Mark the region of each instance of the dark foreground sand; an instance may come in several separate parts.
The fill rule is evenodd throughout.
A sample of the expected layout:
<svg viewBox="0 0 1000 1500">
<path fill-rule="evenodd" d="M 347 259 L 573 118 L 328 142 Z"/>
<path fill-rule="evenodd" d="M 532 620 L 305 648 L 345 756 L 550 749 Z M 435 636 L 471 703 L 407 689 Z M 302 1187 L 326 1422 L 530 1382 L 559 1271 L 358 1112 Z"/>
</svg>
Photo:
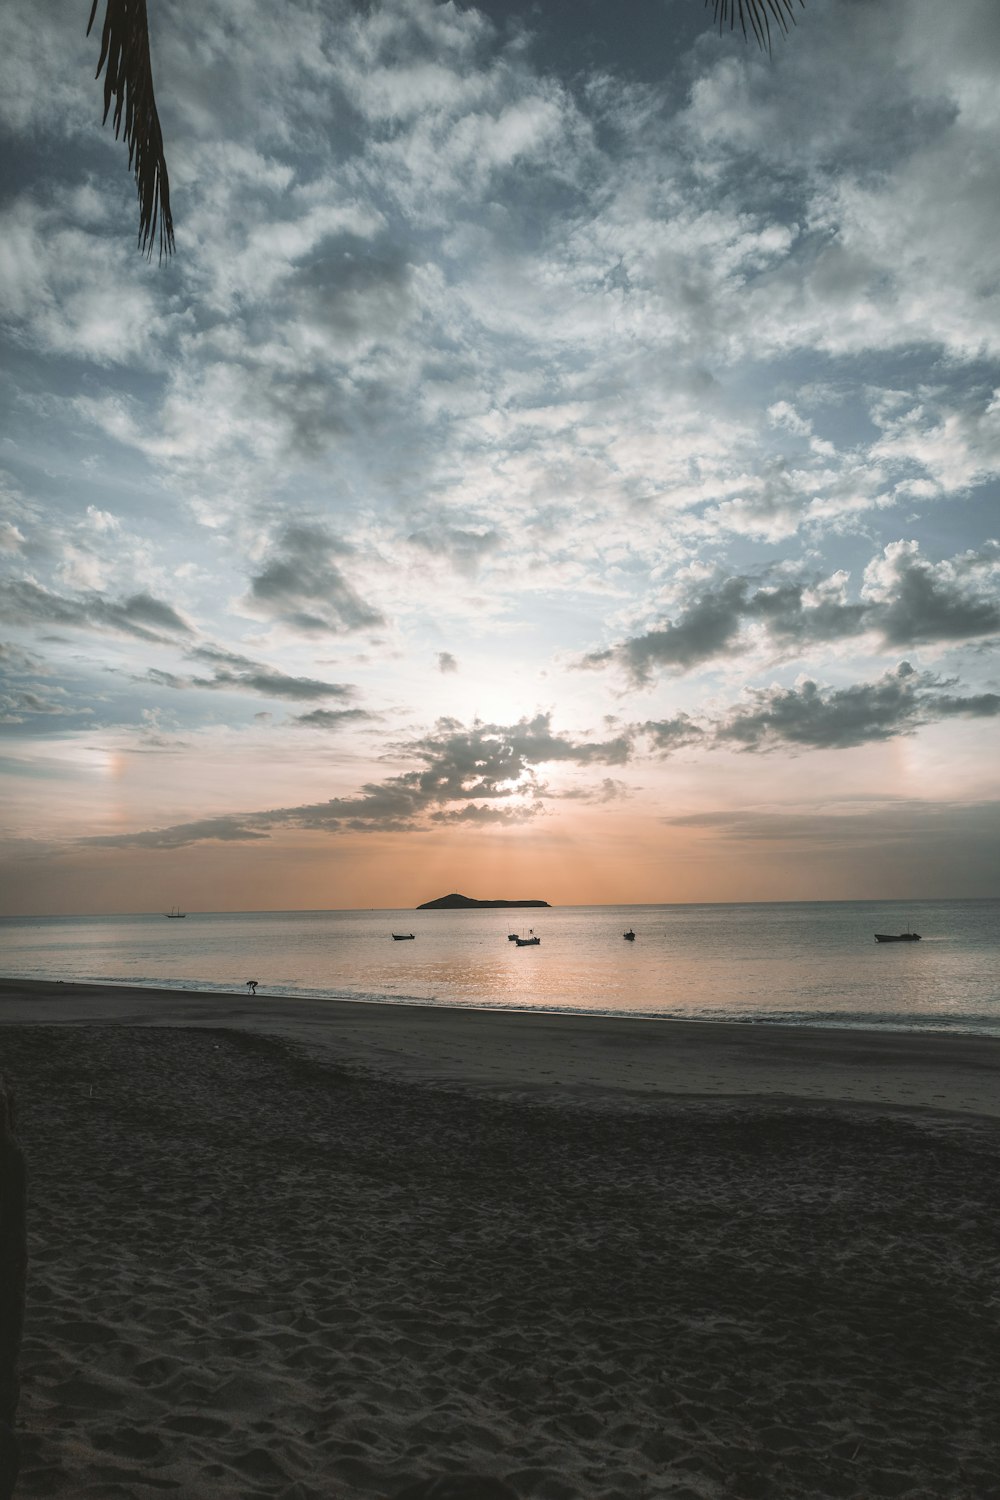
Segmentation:
<svg viewBox="0 0 1000 1500">
<path fill-rule="evenodd" d="M 31 1258 L 20 1421 L 25 1453 L 19 1496 L 346 1499 L 391 1495 L 411 1477 L 470 1468 L 507 1479 L 524 1500 L 652 1500 L 656 1497 L 888 1497 L 983 1500 L 998 1496 L 995 1431 L 1000 1369 L 1000 1047 L 974 1038 L 894 1038 L 546 1018 L 453 1015 L 351 1005 L 324 1030 L 316 1018 L 217 1000 L 13 985 L 0 989 L 0 1067 L 17 1085 L 30 1172 Z"/>
</svg>

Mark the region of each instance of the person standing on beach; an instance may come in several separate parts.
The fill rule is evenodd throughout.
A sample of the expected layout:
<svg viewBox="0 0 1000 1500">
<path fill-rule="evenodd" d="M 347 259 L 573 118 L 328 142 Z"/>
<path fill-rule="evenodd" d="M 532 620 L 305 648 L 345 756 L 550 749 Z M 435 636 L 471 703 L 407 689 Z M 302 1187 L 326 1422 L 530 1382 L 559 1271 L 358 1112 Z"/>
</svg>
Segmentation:
<svg viewBox="0 0 1000 1500">
<path fill-rule="evenodd" d="M 256 992 L 258 981 L 254 980 L 250 980 L 245 983 L 249 994 L 256 995 Z"/>
<path fill-rule="evenodd" d="M 26 1172 L 23 1152 L 14 1134 L 15 1116 L 13 1096 L 4 1079 L 0 1075 L 0 1500 L 11 1500 L 19 1466 L 18 1448 L 14 1427 L 19 1394 L 18 1363 L 24 1322 L 27 1257 L 26 1212 Z"/>
</svg>

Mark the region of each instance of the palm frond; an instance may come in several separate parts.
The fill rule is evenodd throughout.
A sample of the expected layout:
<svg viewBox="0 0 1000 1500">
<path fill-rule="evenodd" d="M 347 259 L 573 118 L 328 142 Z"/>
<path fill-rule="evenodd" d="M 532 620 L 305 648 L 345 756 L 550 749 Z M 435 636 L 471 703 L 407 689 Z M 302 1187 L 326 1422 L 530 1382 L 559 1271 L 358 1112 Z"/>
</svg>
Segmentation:
<svg viewBox="0 0 1000 1500">
<path fill-rule="evenodd" d="M 786 32 L 795 24 L 794 0 L 705 0 L 705 5 L 713 5 L 713 19 L 719 24 L 720 33 L 728 23 L 730 30 L 734 30 L 738 20 L 745 38 L 749 37 L 748 24 L 761 49 L 771 50 L 770 18 L 774 19 L 781 31 Z M 805 0 L 798 0 L 799 6 L 804 6 Z"/>
<path fill-rule="evenodd" d="M 103 123 L 106 123 L 114 101 L 113 123 L 116 139 L 120 134 L 129 148 L 129 166 L 133 169 L 138 193 L 140 211 L 138 241 L 140 250 L 151 257 L 154 240 L 158 239 L 160 260 L 174 251 L 174 238 L 169 195 L 169 181 L 154 94 L 150 56 L 146 0 L 107 0 L 99 61 L 95 78 L 105 69 Z M 87 35 L 93 26 L 99 0 L 93 0 Z"/>
</svg>

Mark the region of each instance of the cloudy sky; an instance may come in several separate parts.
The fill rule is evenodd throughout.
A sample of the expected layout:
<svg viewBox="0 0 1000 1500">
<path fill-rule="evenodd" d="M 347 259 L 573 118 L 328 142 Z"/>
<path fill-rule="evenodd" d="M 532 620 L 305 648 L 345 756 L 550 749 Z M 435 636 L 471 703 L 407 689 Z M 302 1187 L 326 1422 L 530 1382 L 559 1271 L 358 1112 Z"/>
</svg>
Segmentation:
<svg viewBox="0 0 1000 1500">
<path fill-rule="evenodd" d="M 85 2 L 10 0 L 0 61 L 2 420 L 0 467 L 0 717 L 3 723 L 2 912 L 408 906 L 451 890 L 560 903 L 984 895 L 1000 890 L 1000 90 L 1000 6 L 985 0 L 810 0 L 771 56 L 715 30 L 700 0 L 372 0 L 150 0 L 154 73 L 171 177 L 177 255 L 161 265 L 135 253 L 136 200 L 123 146 L 104 128 Z"/>
</svg>

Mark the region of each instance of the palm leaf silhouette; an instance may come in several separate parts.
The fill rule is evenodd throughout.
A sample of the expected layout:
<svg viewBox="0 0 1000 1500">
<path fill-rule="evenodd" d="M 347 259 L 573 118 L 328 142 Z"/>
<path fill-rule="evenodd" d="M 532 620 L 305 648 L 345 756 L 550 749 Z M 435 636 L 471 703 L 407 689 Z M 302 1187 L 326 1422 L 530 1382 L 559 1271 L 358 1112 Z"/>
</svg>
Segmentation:
<svg viewBox="0 0 1000 1500">
<path fill-rule="evenodd" d="M 722 31 L 728 22 L 730 30 L 734 30 L 738 20 L 744 36 L 749 37 L 748 24 L 761 49 L 771 50 L 770 18 L 774 19 L 781 31 L 786 32 L 795 24 L 794 0 L 705 0 L 705 5 L 713 5 L 713 17 Z M 799 5 L 804 6 L 805 0 L 799 0 Z"/>
<path fill-rule="evenodd" d="M 152 80 L 146 0 L 107 0 L 97 77 L 105 70 L 103 120 L 105 124 L 114 101 L 113 123 L 116 139 L 120 134 L 129 148 L 129 164 L 134 170 L 140 206 L 138 241 L 140 250 L 151 257 L 154 239 L 158 241 L 160 259 L 174 251 L 174 237 L 169 194 L 169 181 Z M 704 0 L 705 6 L 711 5 L 720 30 L 740 27 L 745 38 L 752 33 L 761 48 L 771 51 L 771 20 L 785 33 L 795 23 L 794 0 Z M 93 0 L 87 34 L 93 27 L 99 0 Z"/>
<path fill-rule="evenodd" d="M 134 171 L 140 207 L 138 242 L 140 250 L 151 257 L 154 240 L 158 239 L 160 259 L 174 251 L 174 237 L 169 194 L 169 181 L 154 93 L 149 47 L 148 19 L 145 0 L 107 0 L 96 78 L 105 70 L 103 124 L 107 119 L 114 101 L 113 125 L 116 137 L 122 136 L 129 149 L 129 165 Z M 93 27 L 99 0 L 93 0 L 87 35 Z"/>
</svg>

